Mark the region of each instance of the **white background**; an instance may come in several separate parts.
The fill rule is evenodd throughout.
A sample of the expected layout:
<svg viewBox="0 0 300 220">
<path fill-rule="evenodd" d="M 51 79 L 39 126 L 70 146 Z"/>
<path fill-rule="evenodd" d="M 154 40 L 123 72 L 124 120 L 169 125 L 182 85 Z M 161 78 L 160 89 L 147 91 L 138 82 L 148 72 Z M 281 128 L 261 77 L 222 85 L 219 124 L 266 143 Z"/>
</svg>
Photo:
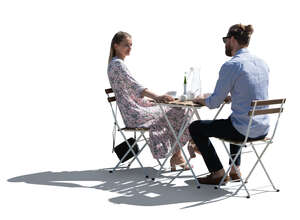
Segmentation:
<svg viewBox="0 0 300 220">
<path fill-rule="evenodd" d="M 299 11 L 295 1 L 234 1 L 230 0 L 222 1 L 81 1 L 51 0 L 23 1 L 3 0 L 0 5 L 0 187 L 1 219 L 101 219 L 106 215 L 124 217 L 124 213 L 132 219 L 146 217 L 156 218 L 160 217 L 180 219 L 184 217 L 220 219 L 237 217 L 246 219 L 261 218 L 290 218 L 298 215 L 297 208 L 299 172 L 299 147 L 296 139 L 298 135 L 298 110 L 299 38 Z M 199 205 L 204 200 L 205 188 L 198 192 L 193 186 L 185 188 L 176 196 L 172 190 L 180 191 L 180 180 L 171 188 L 165 188 L 170 194 L 161 195 L 169 198 L 153 199 L 153 204 L 142 205 L 142 200 L 128 199 L 132 202 L 121 202 L 124 195 L 113 187 L 99 190 L 95 186 L 110 182 L 116 185 L 125 175 L 111 177 L 104 175 L 102 169 L 113 166 L 117 161 L 116 156 L 111 154 L 111 140 L 112 116 L 103 90 L 109 87 L 106 71 L 111 38 L 119 29 L 128 32 L 132 35 L 133 47 L 131 55 L 126 61 L 131 71 L 139 82 L 159 94 L 180 88 L 184 72 L 191 66 L 200 66 L 204 90 L 209 93 L 213 90 L 221 65 L 229 58 L 225 56 L 222 39 L 230 26 L 237 23 L 252 24 L 254 31 L 249 48 L 251 52 L 263 58 L 271 68 L 269 98 L 287 97 L 286 108 L 279 128 L 276 143 L 266 155 L 265 160 L 275 183 L 281 188 L 281 193 L 265 193 L 254 196 L 249 200 L 242 198 L 231 198 L 214 202 L 212 197 L 217 194 L 213 191 L 207 197 L 207 204 Z M 16 177 L 37 173 L 38 178 L 31 184 L 8 181 Z M 62 178 L 52 185 L 39 180 L 45 177 L 39 173 L 49 172 L 45 178 L 51 178 L 56 174 Z M 150 166 L 155 163 L 147 149 L 144 161 Z M 205 171 L 205 167 L 201 158 L 197 157 L 193 164 Z M 210 119 L 214 112 L 203 110 L 201 117 Z M 227 117 L 230 112 L 228 107 L 223 116 Z M 103 179 L 96 175 L 99 168 L 101 173 Z M 222 145 L 216 144 L 217 151 L 221 149 Z M 224 156 L 222 160 L 226 164 L 228 159 Z M 65 187 L 59 186 L 60 180 Z M 141 175 L 140 180 L 145 181 Z"/>
</svg>

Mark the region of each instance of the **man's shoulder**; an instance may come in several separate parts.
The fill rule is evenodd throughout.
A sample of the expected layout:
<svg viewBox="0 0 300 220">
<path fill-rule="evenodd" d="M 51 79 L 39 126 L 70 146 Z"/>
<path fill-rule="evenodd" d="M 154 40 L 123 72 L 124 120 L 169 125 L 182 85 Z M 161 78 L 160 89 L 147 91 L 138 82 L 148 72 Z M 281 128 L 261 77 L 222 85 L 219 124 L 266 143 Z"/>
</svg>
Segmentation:
<svg viewBox="0 0 300 220">
<path fill-rule="evenodd" d="M 262 62 L 266 62 L 263 59 L 256 55 L 251 53 L 248 51 L 247 53 L 243 53 L 239 54 L 233 58 L 236 62 L 238 62 L 242 63 L 255 61 Z"/>
<path fill-rule="evenodd" d="M 238 69 L 241 67 L 242 63 L 241 64 L 240 60 L 233 58 L 227 61 L 223 64 L 221 69 L 225 70 L 229 70 Z"/>
</svg>

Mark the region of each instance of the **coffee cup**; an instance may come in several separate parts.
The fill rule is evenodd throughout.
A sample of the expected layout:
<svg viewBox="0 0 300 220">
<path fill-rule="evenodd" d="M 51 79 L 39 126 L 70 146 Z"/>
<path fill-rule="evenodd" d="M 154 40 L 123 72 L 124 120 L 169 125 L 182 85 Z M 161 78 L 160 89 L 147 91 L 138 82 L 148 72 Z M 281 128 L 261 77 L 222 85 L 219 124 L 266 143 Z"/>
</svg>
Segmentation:
<svg viewBox="0 0 300 220">
<path fill-rule="evenodd" d="M 179 101 L 186 101 L 187 99 L 187 95 L 182 95 L 179 97 Z"/>
</svg>

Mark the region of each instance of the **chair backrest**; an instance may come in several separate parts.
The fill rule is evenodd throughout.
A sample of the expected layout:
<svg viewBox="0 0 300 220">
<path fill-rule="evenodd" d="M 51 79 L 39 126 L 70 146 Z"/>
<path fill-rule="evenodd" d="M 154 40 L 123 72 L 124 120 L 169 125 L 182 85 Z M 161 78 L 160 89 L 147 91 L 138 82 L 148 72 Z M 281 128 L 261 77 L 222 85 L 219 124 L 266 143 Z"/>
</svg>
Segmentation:
<svg viewBox="0 0 300 220">
<path fill-rule="evenodd" d="M 116 98 L 114 93 L 112 89 L 113 88 L 107 88 L 109 89 L 105 89 L 105 93 L 107 94 L 107 100 L 110 105 L 111 109 L 114 119 L 114 125 L 118 127 L 119 130 L 121 130 L 121 125 L 125 126 L 124 125 L 124 120 L 121 114 L 120 113 L 121 117 L 121 119 L 119 122 L 118 117 L 119 119 L 118 114 L 118 106 L 116 102 Z M 112 103 L 115 102 L 114 104 Z M 121 122 L 122 124 L 119 123 Z"/>
<path fill-rule="evenodd" d="M 116 139 L 116 132 L 118 127 L 118 131 L 120 131 L 121 128 L 118 122 L 118 118 L 117 114 L 118 112 L 118 108 L 117 103 L 113 103 L 116 105 L 114 107 L 112 103 L 116 101 L 116 98 L 114 93 L 112 89 L 113 88 L 109 88 L 104 90 L 107 95 L 107 100 L 110 105 L 114 120 L 113 130 L 112 134 L 113 138 L 113 151 L 114 151 Z"/>
<path fill-rule="evenodd" d="M 113 104 L 115 104 L 114 107 L 112 103 L 116 101 L 116 98 L 114 93 L 112 89 L 113 88 L 107 88 L 109 89 L 105 89 L 105 93 L 107 94 L 107 100 L 110 105 L 111 109 L 114 119 L 114 124 L 117 125 L 118 123 L 117 117 L 118 107 L 116 103 Z"/>
<path fill-rule="evenodd" d="M 277 113 L 281 113 L 283 110 L 283 104 L 285 103 L 286 99 L 284 99 L 286 98 L 282 99 L 264 100 L 255 100 L 251 102 L 251 106 L 254 108 L 248 112 L 248 115 L 251 116 L 267 114 Z M 280 108 L 276 108 L 260 109 L 256 109 L 257 106 L 268 106 L 273 105 L 276 104 L 281 104 Z"/>
<path fill-rule="evenodd" d="M 105 89 L 105 93 L 109 96 L 108 97 L 107 99 L 109 103 L 114 102 L 112 101 L 116 101 L 116 98 L 115 98 L 113 90 L 110 88 L 109 89 Z M 112 95 L 114 96 L 110 96 L 110 94 Z"/>
<path fill-rule="evenodd" d="M 257 115 L 264 115 L 277 113 L 278 115 L 275 127 L 273 130 L 273 133 L 270 139 L 271 142 L 275 134 L 278 124 L 280 116 L 283 111 L 283 105 L 285 104 L 286 100 L 286 98 L 282 98 L 282 99 L 262 100 L 253 100 L 251 103 L 252 110 L 249 111 L 248 114 L 250 117 L 249 123 L 246 136 L 245 138 L 245 142 L 247 141 L 249 134 L 253 118 L 254 117 Z M 258 107 L 264 107 L 271 106 L 272 104 L 272 108 L 263 108 L 265 109 L 257 108 Z M 276 105 L 280 105 L 280 107 L 274 108 L 273 106 Z"/>
</svg>

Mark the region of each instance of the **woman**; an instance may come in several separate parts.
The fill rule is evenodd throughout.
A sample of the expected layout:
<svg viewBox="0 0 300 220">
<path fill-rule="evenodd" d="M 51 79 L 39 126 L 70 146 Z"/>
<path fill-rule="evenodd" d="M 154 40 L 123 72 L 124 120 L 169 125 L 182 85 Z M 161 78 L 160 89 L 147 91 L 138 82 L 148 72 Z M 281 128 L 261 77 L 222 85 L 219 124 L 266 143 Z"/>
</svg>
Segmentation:
<svg viewBox="0 0 300 220">
<path fill-rule="evenodd" d="M 113 38 L 111 44 L 108 69 L 108 75 L 111 86 L 115 94 L 117 103 L 126 127 L 138 127 L 149 128 L 149 144 L 153 157 L 157 159 L 165 158 L 168 153 L 175 142 L 175 139 L 168 126 L 167 122 L 158 106 L 144 99 L 145 96 L 159 102 L 164 101 L 171 101 L 175 100 L 171 96 L 165 95 L 159 96 L 149 90 L 141 85 L 133 78 L 124 62 L 125 57 L 130 55 L 132 44 L 131 36 L 125 32 L 117 32 Z M 183 118 L 186 113 L 184 109 L 178 108 L 167 108 L 166 113 L 176 132 L 178 132 L 182 123 Z M 172 170 L 176 170 L 176 165 L 178 165 L 185 169 L 189 169 L 182 156 L 180 150 L 177 146 L 170 162 Z M 182 146 L 191 139 L 187 128 L 180 139 Z M 189 144 L 189 152 L 193 155 L 193 147 Z"/>
</svg>

